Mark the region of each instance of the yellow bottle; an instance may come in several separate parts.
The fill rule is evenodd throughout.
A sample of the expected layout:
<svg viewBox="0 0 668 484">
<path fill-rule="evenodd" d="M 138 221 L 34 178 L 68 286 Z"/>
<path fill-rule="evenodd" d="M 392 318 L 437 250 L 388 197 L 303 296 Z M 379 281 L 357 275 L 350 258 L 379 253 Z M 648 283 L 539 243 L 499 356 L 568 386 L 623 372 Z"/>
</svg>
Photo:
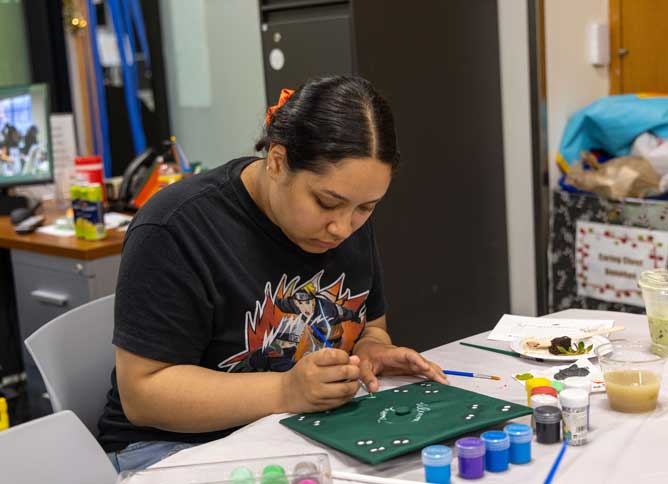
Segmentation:
<svg viewBox="0 0 668 484">
<path fill-rule="evenodd" d="M 526 380 L 525 385 L 527 395 L 527 405 L 530 406 L 531 390 L 534 388 L 541 386 L 551 386 L 551 380 L 544 378 L 533 378 Z"/>
<path fill-rule="evenodd" d="M 4 397 L 0 397 L 0 431 L 4 430 L 9 428 L 9 419 L 7 403 L 6 399 Z"/>
</svg>

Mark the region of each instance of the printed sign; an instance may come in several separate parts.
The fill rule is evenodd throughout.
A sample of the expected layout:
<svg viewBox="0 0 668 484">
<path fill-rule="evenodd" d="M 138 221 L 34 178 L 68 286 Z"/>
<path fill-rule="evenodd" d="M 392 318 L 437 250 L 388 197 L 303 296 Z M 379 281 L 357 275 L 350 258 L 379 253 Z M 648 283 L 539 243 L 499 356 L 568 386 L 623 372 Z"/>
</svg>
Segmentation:
<svg viewBox="0 0 668 484">
<path fill-rule="evenodd" d="M 668 232 L 588 222 L 578 221 L 576 228 L 576 263 L 578 295 L 604 300 L 643 307 L 641 292 L 637 283 L 641 272 L 654 268 L 665 267 L 668 256 Z"/>
</svg>

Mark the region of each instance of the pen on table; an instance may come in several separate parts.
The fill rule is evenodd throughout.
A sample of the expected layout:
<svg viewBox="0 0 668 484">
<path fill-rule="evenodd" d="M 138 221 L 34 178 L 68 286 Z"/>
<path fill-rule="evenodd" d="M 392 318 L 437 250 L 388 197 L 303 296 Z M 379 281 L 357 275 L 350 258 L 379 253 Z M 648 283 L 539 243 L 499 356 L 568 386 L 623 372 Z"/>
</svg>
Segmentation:
<svg viewBox="0 0 668 484">
<path fill-rule="evenodd" d="M 326 347 L 333 348 L 333 347 L 326 337 L 319 331 L 315 325 L 312 324 L 309 326 L 311 329 Z M 373 394 L 369 391 L 366 385 L 361 378 L 358 378 L 358 381 L 363 389 L 371 395 Z M 326 323 L 328 318 L 325 317 L 324 312 L 321 305 L 318 300 L 318 304 L 320 311 L 321 315 Z"/>
<path fill-rule="evenodd" d="M 502 379 L 498 376 L 489 375 L 470 372 L 466 372 L 450 370 L 443 370 L 443 374 L 447 375 L 451 375 L 468 377 L 488 379 L 495 380 L 499 380 Z"/>
</svg>

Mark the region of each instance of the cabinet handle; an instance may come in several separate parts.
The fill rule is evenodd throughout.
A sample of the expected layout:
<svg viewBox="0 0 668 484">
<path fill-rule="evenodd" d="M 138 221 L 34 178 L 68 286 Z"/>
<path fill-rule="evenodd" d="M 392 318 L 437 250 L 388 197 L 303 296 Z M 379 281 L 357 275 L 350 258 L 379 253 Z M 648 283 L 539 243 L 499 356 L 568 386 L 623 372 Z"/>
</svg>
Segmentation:
<svg viewBox="0 0 668 484">
<path fill-rule="evenodd" d="M 68 302 L 68 296 L 65 294 L 56 293 L 48 291 L 42 290 L 35 290 L 30 293 L 32 297 L 36 299 L 41 302 L 61 307 L 66 305 Z"/>
</svg>

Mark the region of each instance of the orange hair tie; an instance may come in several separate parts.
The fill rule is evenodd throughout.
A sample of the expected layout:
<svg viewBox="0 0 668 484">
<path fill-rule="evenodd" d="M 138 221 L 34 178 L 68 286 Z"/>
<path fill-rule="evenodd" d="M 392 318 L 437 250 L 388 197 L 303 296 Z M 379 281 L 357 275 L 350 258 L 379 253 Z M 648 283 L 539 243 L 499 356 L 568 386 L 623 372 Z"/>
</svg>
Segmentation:
<svg viewBox="0 0 668 484">
<path fill-rule="evenodd" d="M 295 91 L 291 89 L 282 88 L 277 104 L 268 108 L 266 118 L 266 124 L 269 125 L 274 112 L 284 105 L 287 101 L 292 95 Z"/>
</svg>

